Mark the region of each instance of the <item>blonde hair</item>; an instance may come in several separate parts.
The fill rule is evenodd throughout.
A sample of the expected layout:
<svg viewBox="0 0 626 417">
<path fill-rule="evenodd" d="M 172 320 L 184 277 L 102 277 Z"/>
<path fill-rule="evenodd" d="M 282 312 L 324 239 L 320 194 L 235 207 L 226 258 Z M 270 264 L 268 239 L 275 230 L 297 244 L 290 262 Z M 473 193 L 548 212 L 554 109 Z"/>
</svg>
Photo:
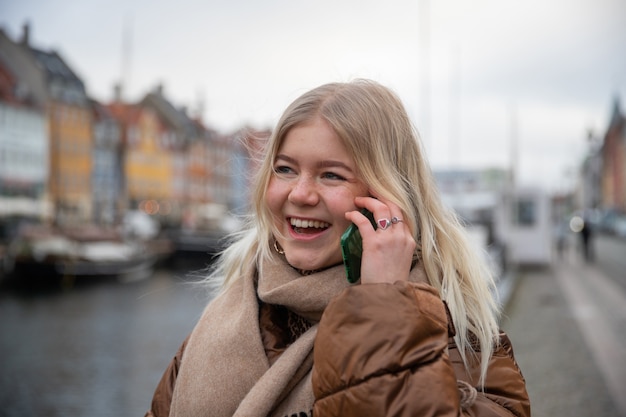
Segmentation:
<svg viewBox="0 0 626 417">
<path fill-rule="evenodd" d="M 253 199 L 253 214 L 248 220 L 247 227 L 235 237 L 232 244 L 222 254 L 212 275 L 222 277 L 224 288 L 245 274 L 253 272 L 262 258 L 270 256 L 273 233 L 271 215 L 265 201 L 275 156 L 284 138 L 293 127 L 319 117 L 330 124 L 354 159 L 359 177 L 380 196 L 397 204 L 402 210 L 405 220 L 418 244 L 418 255 L 431 285 L 437 289 L 448 306 L 457 332 L 455 340 L 466 367 L 480 354 L 481 372 L 479 383 L 484 383 L 488 363 L 499 332 L 497 322 L 498 306 L 492 294 L 494 282 L 488 267 L 480 253 L 473 248 L 462 226 L 454 214 L 442 204 L 417 134 L 400 100 L 393 92 L 377 83 L 369 80 L 357 80 L 349 83 L 334 83 L 323 85 L 304 94 L 293 102 L 285 111 L 268 141 L 266 150 L 256 177 Z M 479 341 L 480 353 L 471 345 L 471 334 Z M 473 353 L 469 358 L 465 352 Z"/>
</svg>

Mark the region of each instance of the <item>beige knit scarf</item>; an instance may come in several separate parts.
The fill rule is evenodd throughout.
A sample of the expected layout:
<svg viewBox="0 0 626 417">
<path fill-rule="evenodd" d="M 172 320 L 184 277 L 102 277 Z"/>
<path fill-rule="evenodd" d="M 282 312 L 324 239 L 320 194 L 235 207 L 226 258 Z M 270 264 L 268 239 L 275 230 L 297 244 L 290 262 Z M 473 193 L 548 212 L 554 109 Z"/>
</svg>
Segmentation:
<svg viewBox="0 0 626 417">
<path fill-rule="evenodd" d="M 222 417 L 277 417 L 310 415 L 314 400 L 311 383 L 312 351 L 319 321 L 323 312 L 330 300 L 348 286 L 343 265 L 339 265 L 310 275 L 303 276 L 287 264 L 282 257 L 275 255 L 272 260 L 263 264 L 258 274 L 258 284 L 255 276 L 244 276 L 207 306 L 191 335 L 184 354 L 173 394 L 170 416 L 183 417 L 209 416 Z M 284 306 L 315 324 L 286 349 L 271 367 L 266 356 L 259 329 L 259 299 L 266 303 Z M 411 273 L 410 280 L 426 282 L 425 274 L 419 265 Z"/>
<path fill-rule="evenodd" d="M 280 257 L 276 255 L 271 262 L 263 263 L 256 286 L 254 276 L 244 276 L 208 305 L 193 331 L 186 347 L 173 394 L 170 416 L 207 416 L 226 417 L 285 416 L 309 414 L 314 400 L 311 384 L 312 352 L 318 322 L 326 306 L 331 299 L 349 285 L 346 280 L 343 266 L 339 265 L 311 275 L 303 276 L 291 267 Z M 276 362 L 270 367 L 260 335 L 257 297 L 266 303 L 284 306 L 316 324 L 285 350 Z"/>
</svg>

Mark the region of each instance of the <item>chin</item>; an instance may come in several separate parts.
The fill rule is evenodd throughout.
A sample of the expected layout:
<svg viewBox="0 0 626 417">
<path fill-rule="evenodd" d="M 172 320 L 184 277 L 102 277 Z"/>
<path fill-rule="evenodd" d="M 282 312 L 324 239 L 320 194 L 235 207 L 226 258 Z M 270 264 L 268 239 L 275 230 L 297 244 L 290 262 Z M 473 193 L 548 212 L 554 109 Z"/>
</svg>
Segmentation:
<svg viewBox="0 0 626 417">
<path fill-rule="evenodd" d="M 298 256 L 287 256 L 287 260 L 290 265 L 295 268 L 301 270 L 312 271 L 317 270 L 324 269 L 337 264 L 342 261 L 341 259 L 335 260 L 329 259 L 319 260 L 315 260 L 314 256 L 310 254 L 301 254 L 303 255 L 298 254 Z"/>
</svg>

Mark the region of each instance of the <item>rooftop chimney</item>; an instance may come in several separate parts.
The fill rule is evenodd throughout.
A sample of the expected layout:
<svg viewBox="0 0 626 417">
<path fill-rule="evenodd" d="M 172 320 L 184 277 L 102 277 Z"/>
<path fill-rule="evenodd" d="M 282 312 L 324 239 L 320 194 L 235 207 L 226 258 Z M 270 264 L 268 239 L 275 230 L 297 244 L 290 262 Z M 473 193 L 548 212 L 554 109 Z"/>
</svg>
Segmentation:
<svg viewBox="0 0 626 417">
<path fill-rule="evenodd" d="M 22 32 L 21 44 L 28 46 L 30 45 L 30 25 L 27 21 L 26 23 L 24 23 L 22 27 L 23 31 Z"/>
<path fill-rule="evenodd" d="M 113 88 L 114 92 L 114 102 L 118 103 L 122 102 L 122 87 L 121 83 L 115 83 Z"/>
</svg>

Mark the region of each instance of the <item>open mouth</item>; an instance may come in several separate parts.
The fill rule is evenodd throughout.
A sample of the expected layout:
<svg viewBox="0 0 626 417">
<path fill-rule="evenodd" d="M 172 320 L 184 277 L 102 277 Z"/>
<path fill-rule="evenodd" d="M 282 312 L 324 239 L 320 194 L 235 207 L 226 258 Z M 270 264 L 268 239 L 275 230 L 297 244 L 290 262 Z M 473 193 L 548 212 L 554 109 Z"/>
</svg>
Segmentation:
<svg viewBox="0 0 626 417">
<path fill-rule="evenodd" d="M 290 217 L 289 221 L 292 228 L 296 233 L 301 234 L 311 234 L 318 233 L 330 227 L 329 223 L 321 221 L 291 218 Z"/>
</svg>

